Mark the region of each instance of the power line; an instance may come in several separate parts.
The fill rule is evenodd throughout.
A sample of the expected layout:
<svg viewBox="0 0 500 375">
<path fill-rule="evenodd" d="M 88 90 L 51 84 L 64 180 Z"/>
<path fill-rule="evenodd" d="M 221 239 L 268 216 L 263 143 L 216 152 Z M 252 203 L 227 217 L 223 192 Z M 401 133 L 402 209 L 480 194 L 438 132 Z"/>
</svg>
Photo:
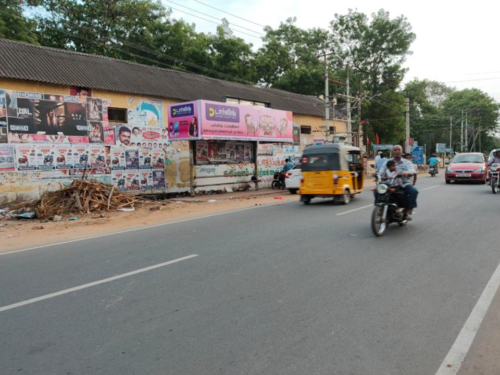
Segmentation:
<svg viewBox="0 0 500 375">
<path fill-rule="evenodd" d="M 193 0 L 201 4 L 211 8 L 227 14 L 237 18 L 253 24 L 260 26 L 264 28 L 265 26 L 252 21 L 241 17 L 228 12 L 212 6 L 204 3 L 198 0 Z"/>
<path fill-rule="evenodd" d="M 166 1 L 175 4 L 175 5 L 180 6 L 189 10 L 217 20 L 222 22 L 224 20 L 205 13 L 199 11 L 188 7 L 177 3 L 173 1 L 169 0 L 164 0 Z M 231 27 L 235 27 L 241 28 L 246 30 L 257 34 L 263 36 L 265 36 L 266 35 L 262 33 L 245 27 L 237 24 L 232 24 L 233 26 Z"/>
<path fill-rule="evenodd" d="M 202 17 L 196 15 L 185 11 L 180 9 L 175 8 L 171 6 L 168 7 L 188 15 L 198 18 L 203 20 L 217 25 L 217 26 L 221 26 L 219 23 L 212 21 Z M 242 31 L 236 30 L 233 31 L 258 39 L 262 39 L 261 38 L 256 36 Z"/>
</svg>

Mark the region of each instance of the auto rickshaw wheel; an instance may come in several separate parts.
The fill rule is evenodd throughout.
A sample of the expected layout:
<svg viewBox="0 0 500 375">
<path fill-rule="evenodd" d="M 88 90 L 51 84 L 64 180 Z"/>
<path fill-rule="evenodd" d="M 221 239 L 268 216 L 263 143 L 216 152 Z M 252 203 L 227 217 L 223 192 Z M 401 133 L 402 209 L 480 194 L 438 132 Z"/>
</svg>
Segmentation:
<svg viewBox="0 0 500 375">
<path fill-rule="evenodd" d="M 349 190 L 347 189 L 345 189 L 341 200 L 342 204 L 346 205 L 350 203 L 351 195 Z"/>
</svg>

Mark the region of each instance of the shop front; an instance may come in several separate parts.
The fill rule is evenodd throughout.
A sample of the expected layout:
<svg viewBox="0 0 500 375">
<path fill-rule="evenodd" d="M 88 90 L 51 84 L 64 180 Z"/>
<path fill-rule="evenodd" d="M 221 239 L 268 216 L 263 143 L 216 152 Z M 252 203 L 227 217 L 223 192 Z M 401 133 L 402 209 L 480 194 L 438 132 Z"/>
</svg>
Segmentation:
<svg viewBox="0 0 500 375">
<path fill-rule="evenodd" d="M 172 105 L 168 107 L 169 119 L 168 123 L 169 141 L 190 141 L 191 193 L 216 190 L 239 190 L 251 188 L 258 188 L 259 172 L 259 151 L 264 144 L 273 145 L 293 144 L 293 117 L 292 112 L 266 108 L 200 100 Z"/>
</svg>

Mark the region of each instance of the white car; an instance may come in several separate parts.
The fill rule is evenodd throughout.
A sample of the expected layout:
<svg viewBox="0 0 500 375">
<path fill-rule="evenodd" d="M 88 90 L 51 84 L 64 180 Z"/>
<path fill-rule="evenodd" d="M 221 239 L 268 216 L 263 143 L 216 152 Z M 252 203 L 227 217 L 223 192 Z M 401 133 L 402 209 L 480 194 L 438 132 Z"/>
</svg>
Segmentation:
<svg viewBox="0 0 500 375">
<path fill-rule="evenodd" d="M 297 164 L 292 170 L 288 171 L 286 177 L 285 181 L 286 187 L 290 192 L 292 194 L 296 194 L 300 187 L 300 185 L 302 177 L 301 168 L 301 164 Z"/>
</svg>

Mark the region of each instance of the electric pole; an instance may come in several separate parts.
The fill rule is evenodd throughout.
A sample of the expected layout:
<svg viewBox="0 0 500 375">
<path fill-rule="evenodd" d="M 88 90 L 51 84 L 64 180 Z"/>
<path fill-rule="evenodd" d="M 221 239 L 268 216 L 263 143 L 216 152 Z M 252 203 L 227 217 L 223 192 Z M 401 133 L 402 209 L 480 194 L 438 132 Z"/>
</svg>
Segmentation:
<svg viewBox="0 0 500 375">
<path fill-rule="evenodd" d="M 450 117 L 450 141 L 449 148 L 452 148 L 452 133 L 453 123 L 453 119 L 454 118 Z"/>
<path fill-rule="evenodd" d="M 465 115 L 465 140 L 464 138 L 465 146 L 465 151 L 468 152 L 467 149 L 468 151 L 468 113 L 466 110 Z"/>
<path fill-rule="evenodd" d="M 348 142 L 349 145 L 352 145 L 353 141 L 352 134 L 351 109 L 350 94 L 349 69 L 349 64 L 347 64 L 346 73 L 347 71 L 346 85 L 347 105 L 347 114 L 348 120 L 347 124 Z"/>
<path fill-rule="evenodd" d="M 410 152 L 410 105 L 409 90 L 407 90 L 406 107 L 406 135 L 405 148 L 405 152 L 408 153 Z"/>
<path fill-rule="evenodd" d="M 362 143 L 362 127 L 361 122 L 362 124 L 362 117 L 361 119 L 362 113 L 362 101 L 361 86 L 360 89 L 359 94 L 358 113 L 358 147 L 362 148 L 361 147 Z M 366 152 L 368 152 L 368 149 L 366 149 Z"/>
<path fill-rule="evenodd" d="M 328 142 L 329 134 L 329 119 L 330 115 L 329 106 L 330 106 L 329 101 L 329 87 L 327 59 L 327 54 L 324 54 L 325 76 L 325 128 L 326 142 Z"/>
<path fill-rule="evenodd" d="M 463 152 L 464 148 L 464 143 L 463 139 L 464 133 L 464 112 L 462 109 L 461 124 L 461 137 L 460 148 L 460 152 Z"/>
</svg>

